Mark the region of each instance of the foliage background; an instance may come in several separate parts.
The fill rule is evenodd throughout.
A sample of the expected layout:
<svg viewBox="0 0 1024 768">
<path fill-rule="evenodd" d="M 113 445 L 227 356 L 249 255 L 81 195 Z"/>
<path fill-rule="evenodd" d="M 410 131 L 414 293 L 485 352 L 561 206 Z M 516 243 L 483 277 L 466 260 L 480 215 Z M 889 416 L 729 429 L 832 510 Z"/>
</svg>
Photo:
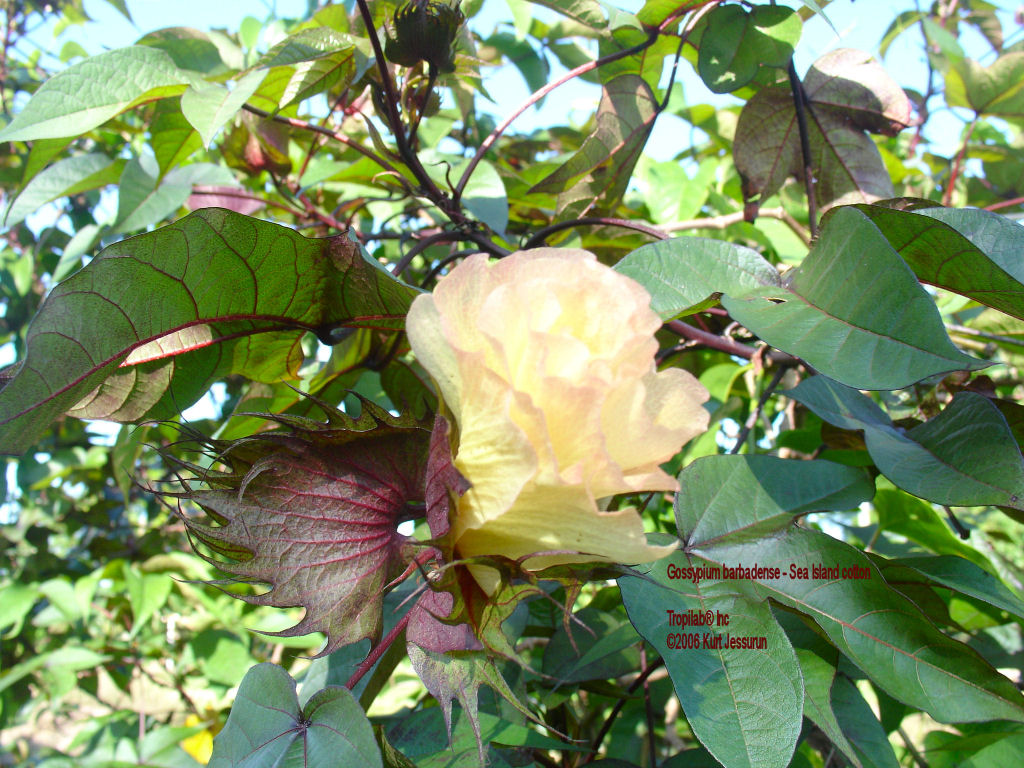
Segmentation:
<svg viewBox="0 0 1024 768">
<path fill-rule="evenodd" d="M 782 69 L 772 66 L 730 97 L 715 96 L 692 74 L 674 88 L 648 154 L 611 164 L 633 183 L 616 188 L 593 162 L 570 179 L 549 179 L 597 128 L 594 110 L 515 124 L 473 177 L 460 227 L 449 227 L 436 198 L 406 195 L 398 178 L 333 138 L 237 109 L 201 107 L 188 121 L 164 98 L 75 131 L 76 139 L 38 138 L 5 143 L 0 177 L 9 205 L 0 279 L 0 340 L 22 360 L 28 324 L 46 293 L 107 245 L 180 217 L 204 196 L 317 236 L 351 223 L 375 258 L 425 287 L 473 242 L 452 243 L 480 219 L 497 249 L 547 242 L 590 248 L 610 265 L 665 234 L 687 233 L 755 250 L 774 265 L 795 266 L 807 253 L 814 215 L 798 182 L 767 192 L 756 223 L 744 221 L 742 185 L 733 160 L 741 108 Z M 310 663 L 324 636 L 270 637 L 249 630 L 282 631 L 302 618 L 302 610 L 252 606 L 201 584 L 221 574 L 190 551 L 183 523 L 143 488 L 173 478 L 175 470 L 156 450 L 180 439 L 173 424 L 126 425 L 115 433 L 62 417 L 2 474 L 4 563 L 0 569 L 2 756 L 9 765 L 193 765 L 206 762 L 247 669 L 268 660 L 300 680 L 299 699 L 348 680 L 371 644 L 365 640 Z M 884 13 L 899 80 L 926 125 L 868 139 L 879 153 L 894 196 L 998 210 L 1012 221 L 1024 212 L 1020 97 L 1013 89 L 1023 42 L 1012 4 L 940 3 L 930 8 L 839 2 L 834 12 Z M 729 323 L 744 316 L 740 304 L 712 302 L 663 330 L 663 363 L 681 365 L 699 375 L 714 397 L 714 428 L 677 458 L 677 468 L 730 450 L 882 468 L 866 436 L 901 430 L 938 415 L 957 391 L 996 397 L 1015 440 L 1019 434 L 1021 320 L 961 296 L 934 289 L 946 330 L 962 350 L 1003 364 L 980 375 L 937 376 L 876 397 L 894 423 L 840 427 L 816 401 L 775 394 L 798 383 L 792 371 L 754 354 L 756 338 Z M 714 765 L 680 708 L 675 686 L 628 620 L 616 585 L 599 583 L 584 590 L 579 617 L 609 643 L 589 657 L 591 635 L 570 643 L 556 607 L 537 600 L 513 618 L 524 660 L 566 683 L 553 687 L 505 664 L 508 683 L 554 728 L 603 747 L 606 764 Z M 1018 594 L 1024 577 L 1020 524 L 990 503 L 950 502 L 970 539 L 952 534 L 941 506 L 920 500 L 879 477 L 872 503 L 810 518 L 810 526 L 880 556 L 956 555 L 993 577 L 979 596 L 940 587 L 904 587 L 929 617 L 1020 684 L 1022 645 Z M 358 411 L 351 391 L 389 408 L 401 405 L 423 412 L 436 406 L 404 348 L 385 332 L 324 329 L 319 340 L 312 333 L 270 358 L 261 377 L 255 359 L 219 366 L 151 409 L 125 410 L 122 420 L 172 419 L 219 378 L 206 418 L 190 418 L 193 429 L 229 440 L 259 427 L 245 412 L 304 409 L 283 380 Z M 457 168 L 509 112 L 505 98 L 494 107 L 482 95 L 476 69 L 506 68 L 531 91 L 611 45 L 607 31 L 580 23 L 577 4 L 550 2 L 563 16 L 515 2 L 506 21 L 471 16 L 456 74 L 440 81 L 441 107 L 418 128 L 423 169 L 441 186 L 445 160 Z M 834 693 L 838 732 L 804 719 L 792 764 L 1004 765 L 1024 753 L 1020 726 L 1008 720 L 949 726 L 894 700 L 845 660 L 834 662 L 850 686 Z M 450 753 L 438 709 L 406 660 L 396 658 L 353 690 L 375 723 L 418 765 L 475 763 L 476 743 L 465 719 L 458 721 Z M 302 81 L 294 62 L 262 63 L 299 88 L 290 102 L 279 92 L 248 99 L 256 109 L 319 124 L 335 101 L 348 104 L 324 124 L 381 156 L 390 140 L 385 122 L 357 119 L 376 108 L 366 92 L 333 90 L 356 59 L 319 57 L 323 76 Z M 57 33 L 87 23 L 80 2 L 7 4 L 2 85 L 9 116 L 51 75 L 86 53 L 58 36 L 59 62 L 34 43 L 52 23 Z M 285 35 L 301 35 L 303 20 L 268 13 L 212 37 L 152 36 L 212 83 L 255 64 Z M 496 764 L 582 760 L 530 727 L 488 688 L 481 689 L 481 719 Z M 1004 101 L 978 102 L 960 44 L 988 67 L 1000 56 L 1013 64 Z M 652 46 L 650 59 L 619 68 L 661 94 L 678 41 Z M 641 499 L 653 531 L 674 532 L 678 523 L 669 499 Z M 407 81 L 402 108 L 415 111 L 429 99 L 425 71 Z M 800 73 L 829 48 L 808 30 L 797 48 Z M 669 292 L 658 297 L 667 320 L 703 302 Z M 338 25 L 351 9 L 324 9 L 313 26 Z M 397 617 L 400 591 L 385 599 L 385 633 Z M 683 69 L 697 67 L 701 40 L 684 50 Z M 387 2 L 373 5 L 378 24 L 395 8 Z M 582 214 L 597 219 L 586 226 L 558 227 Z M 101 402 L 79 416 L 114 416 Z M 832 218 L 860 228 L 850 211 Z M 791 640 L 805 631 L 782 619 Z M 836 749 L 844 732 L 856 746 Z M 904 77 L 915 61 L 923 77 Z"/>
</svg>

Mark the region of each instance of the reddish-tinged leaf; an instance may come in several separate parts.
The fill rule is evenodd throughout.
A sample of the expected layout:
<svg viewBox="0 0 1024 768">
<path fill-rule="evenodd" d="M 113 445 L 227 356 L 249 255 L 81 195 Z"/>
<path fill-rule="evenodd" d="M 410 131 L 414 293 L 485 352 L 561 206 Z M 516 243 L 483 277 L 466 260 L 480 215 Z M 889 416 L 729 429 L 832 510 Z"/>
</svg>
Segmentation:
<svg viewBox="0 0 1024 768">
<path fill-rule="evenodd" d="M 249 336 L 245 345 L 237 345 L 214 366 L 217 374 L 240 373 L 269 382 L 290 375 L 289 367 L 280 367 L 281 332 L 290 331 L 293 344 L 307 331 L 324 333 L 335 326 L 350 325 L 400 330 L 415 290 L 392 277 L 345 236 L 307 239 L 291 229 L 220 209 L 203 209 L 156 231 L 119 242 L 102 251 L 91 263 L 54 288 L 27 329 L 25 362 L 0 393 L 0 452 L 18 454 L 28 450 L 53 420 L 79 403 L 117 372 L 153 360 L 176 358 L 174 379 L 196 395 L 193 399 L 175 398 L 176 408 L 185 408 L 203 393 L 183 385 L 211 376 L 211 359 L 194 351 Z M 129 408 L 123 400 L 103 414 L 90 410 L 91 417 L 120 415 L 135 420 L 148 414 L 142 404 L 158 403 L 171 386 L 168 371 L 146 371 L 147 381 L 118 382 L 115 389 L 133 391 Z"/>
<path fill-rule="evenodd" d="M 186 203 L 187 207 L 192 211 L 207 208 L 222 208 L 244 215 L 250 215 L 265 207 L 265 203 L 261 200 L 254 198 L 251 193 L 239 187 L 216 185 L 195 185 Z"/>
<path fill-rule="evenodd" d="M 479 687 L 485 683 L 506 699 L 525 716 L 535 720 L 534 716 L 514 695 L 497 668 L 494 659 L 483 652 L 483 646 L 467 624 L 450 624 L 445 622 L 456 602 L 450 593 L 427 591 L 413 608 L 406 634 L 408 655 L 414 669 L 428 690 L 441 705 L 450 740 L 452 735 L 452 703 L 457 699 L 470 722 L 477 741 L 480 764 L 484 766 L 486 747 L 482 738 L 477 703 Z"/>
<path fill-rule="evenodd" d="M 432 433 L 427 471 L 426 496 L 426 517 L 432 536 L 436 541 L 448 534 L 450 527 L 450 509 L 453 498 L 460 496 L 469 489 L 469 482 L 455 469 L 450 442 L 450 425 L 443 416 L 437 415 Z M 451 554 L 450 546 L 443 554 L 447 556 Z"/>
<path fill-rule="evenodd" d="M 207 525 L 187 516 L 185 521 L 191 535 L 220 557 L 205 557 L 238 579 L 271 585 L 266 593 L 242 598 L 258 605 L 303 606 L 307 612 L 297 626 L 277 634 L 289 637 L 320 631 L 329 637 L 321 655 L 365 638 L 377 639 L 381 631 L 383 588 L 405 568 L 407 539 L 396 531 L 407 505 L 422 502 L 429 432 L 420 425 L 395 417 L 366 401 L 359 420 L 321 404 L 328 415 L 327 425 L 301 417 L 266 416 L 292 429 L 288 432 L 267 433 L 226 444 L 210 440 L 208 444 L 231 469 L 201 475 L 208 488 L 173 494 L 196 501 L 217 524 Z"/>
<path fill-rule="evenodd" d="M 830 53 L 815 62 L 805 79 L 804 88 L 811 103 L 807 118 L 816 196 L 822 209 L 846 203 L 864 203 L 893 196 L 892 183 L 875 146 L 864 131 L 893 135 L 910 123 L 910 102 L 902 90 L 866 53 L 849 49 L 841 49 Z M 786 84 L 761 89 L 741 111 L 735 137 L 734 160 L 743 180 L 745 198 L 763 200 L 777 192 L 789 177 L 803 178 L 803 163 L 796 112 L 790 87 Z"/>
</svg>

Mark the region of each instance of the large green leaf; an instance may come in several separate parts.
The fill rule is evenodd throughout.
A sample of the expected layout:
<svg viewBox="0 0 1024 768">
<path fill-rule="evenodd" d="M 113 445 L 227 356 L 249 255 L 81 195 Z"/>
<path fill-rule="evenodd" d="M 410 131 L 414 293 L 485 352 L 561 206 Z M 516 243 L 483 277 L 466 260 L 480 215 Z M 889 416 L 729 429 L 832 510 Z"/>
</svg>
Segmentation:
<svg viewBox="0 0 1024 768">
<path fill-rule="evenodd" d="M 953 534 L 948 524 L 929 503 L 885 483 L 880 485 L 872 503 L 878 518 L 878 531 L 883 532 L 892 532 L 919 544 L 931 552 L 941 555 L 952 555 L 969 560 L 979 567 L 991 570 L 991 565 L 985 556 Z"/>
<path fill-rule="evenodd" d="M 172 215 L 185 203 L 196 184 L 216 185 L 220 184 L 231 185 L 235 183 L 234 178 L 226 168 L 210 163 L 195 163 L 173 169 L 161 177 L 157 161 L 149 155 L 142 155 L 126 164 L 120 178 L 118 192 L 118 212 L 113 227 L 117 232 L 134 232 L 160 222 Z"/>
<path fill-rule="evenodd" d="M 188 85 L 198 82 L 193 74 L 178 68 L 170 56 L 162 50 L 145 46 L 131 46 L 93 56 L 58 73 L 42 84 L 26 105 L 0 133 L 0 141 L 9 141 L 77 136 L 100 125 L 112 117 L 145 102 L 181 94 Z"/>
<path fill-rule="evenodd" d="M 849 49 L 841 49 L 827 54 L 815 62 L 803 83 L 812 108 L 806 111 L 816 195 L 821 208 L 848 203 L 868 202 L 892 196 L 892 184 L 877 149 L 864 131 L 894 134 L 910 123 L 910 103 L 902 89 L 865 53 Z M 803 180 L 804 169 L 796 111 L 791 90 L 787 84 L 763 88 L 744 106 L 737 125 L 733 150 L 736 166 L 743 180 L 744 195 L 748 200 L 765 199 L 775 193 L 790 176 Z"/>
<path fill-rule="evenodd" d="M 173 356 L 254 334 L 292 330 L 297 336 L 306 331 L 325 333 L 343 324 L 399 330 L 416 290 L 396 280 L 344 236 L 310 240 L 287 228 L 220 209 L 202 209 L 169 226 L 110 246 L 88 265 L 52 290 L 27 331 L 25 363 L 0 392 L 0 445 L 3 451 L 18 454 L 32 446 L 53 419 L 74 406 L 120 368 Z"/>
<path fill-rule="evenodd" d="M 898 429 L 871 399 L 822 375 L 804 381 L 786 394 L 808 407 L 824 420 L 844 429 L 864 431 L 867 449 L 878 469 L 897 486 L 917 496 L 937 503 L 958 506 L 996 505 L 1024 511 L 1024 460 L 1004 417 L 987 398 L 973 392 L 960 392 L 938 416 L 909 430 Z"/>
<path fill-rule="evenodd" d="M 1024 319 L 1024 267 L 1019 256 L 1024 249 L 1024 230 L 1011 220 L 997 214 L 977 209 L 951 209 L 938 206 L 903 211 L 883 205 L 863 205 L 856 207 L 868 217 L 922 281 L 969 297 L 1013 316 Z"/>
<path fill-rule="evenodd" d="M 794 47 L 801 37 L 802 23 L 798 14 L 790 8 L 779 6 L 755 6 L 749 11 L 738 5 L 720 5 L 708 14 L 705 28 L 699 42 L 698 71 L 705 84 L 715 93 L 731 92 L 743 87 L 756 77 L 761 66 L 786 67 L 793 55 Z"/>
<path fill-rule="evenodd" d="M 382 768 L 383 764 L 371 726 L 359 704 L 347 689 L 333 686 L 322 690 L 312 696 L 303 708 L 299 706 L 295 682 L 285 670 L 275 664 L 263 663 L 251 668 L 244 677 L 224 729 L 217 735 L 209 764 L 210 768 L 266 768 L 270 766 L 293 766 L 304 768 L 333 765 L 346 765 Z"/>
<path fill-rule="evenodd" d="M 618 580 L 630 621 L 663 657 L 691 729 L 712 755 L 728 768 L 784 768 L 789 764 L 801 729 L 803 697 L 801 673 L 794 651 L 766 602 L 752 601 L 731 593 L 726 582 L 698 583 L 681 590 L 668 575 L 673 567 L 683 569 L 700 563 L 680 551 L 642 571 L 644 578 L 630 577 Z M 710 624 L 683 626 L 680 618 L 711 617 Z M 729 647 L 732 641 L 757 641 L 757 648 Z"/>
<path fill-rule="evenodd" d="M 615 265 L 616 270 L 640 283 L 651 295 L 651 307 L 665 321 L 717 302 L 720 294 L 736 295 L 763 286 L 780 286 L 779 272 L 753 249 L 720 240 L 696 237 L 682 237 L 647 244 L 630 253 Z"/>
<path fill-rule="evenodd" d="M 344 88 L 364 70 L 369 60 L 356 46 L 356 41 L 351 37 L 326 27 L 317 27 L 300 30 L 282 40 L 263 56 L 254 69 L 258 71 L 270 70 L 252 99 L 254 104 L 269 111 L 275 111 L 290 104 L 331 90 Z"/>
<path fill-rule="evenodd" d="M 819 532 L 799 527 L 783 511 L 796 503 L 791 497 L 797 485 L 779 485 L 774 494 L 765 492 L 750 471 L 737 472 L 725 486 L 720 482 L 721 472 L 709 472 L 701 465 L 740 464 L 740 456 L 719 456 L 696 460 L 681 473 L 680 484 L 688 491 L 677 498 L 677 523 L 687 557 L 724 566 L 720 574 L 704 572 L 707 589 L 727 588 L 751 600 L 769 599 L 809 616 L 837 648 L 894 698 L 919 708 L 942 722 L 966 722 L 1002 719 L 1024 721 L 1024 697 L 973 650 L 938 631 L 917 606 L 889 586 L 871 560 L 859 550 Z M 723 570 L 739 566 L 749 570 L 737 576 Z M 793 462 L 777 461 L 781 473 Z"/>
<path fill-rule="evenodd" d="M 800 670 L 789 640 L 773 618 L 766 602 L 741 595 L 730 581 L 698 570 L 716 564 L 687 553 L 694 543 L 737 535 L 751 541 L 787 525 L 796 515 L 815 510 L 851 508 L 870 496 L 873 488 L 863 471 L 825 461 L 797 462 L 766 456 L 716 456 L 695 461 L 679 477 L 687 492 L 676 498 L 677 525 L 684 542 L 684 550 L 654 564 L 644 576 L 618 580 L 630 619 L 642 635 L 658 649 L 666 663 L 691 727 L 708 750 L 726 766 L 788 765 L 801 727 L 804 694 Z M 704 642 L 706 635 L 765 639 L 764 648 L 717 648 Z M 711 617 L 711 624 L 683 626 L 670 619 L 670 611 L 681 616 Z M 680 639 L 696 634 L 698 647 L 675 648 Z M 729 624 L 717 623 L 727 614 Z"/>
<path fill-rule="evenodd" d="M 733 317 L 769 344 L 801 358 L 825 375 L 854 387 L 866 389 L 898 389 L 937 373 L 982 368 L 988 364 L 961 353 L 950 341 L 933 300 L 885 238 L 864 214 L 853 208 L 841 208 L 826 221 L 819 238 L 804 262 L 788 276 L 787 289 L 763 288 L 723 299 L 723 304 Z"/>
<path fill-rule="evenodd" d="M 935 556 L 906 558 L 896 562 L 920 573 L 926 580 L 938 584 L 1006 611 L 1019 619 L 1024 620 L 1024 601 L 1005 586 L 994 576 L 964 558 L 953 556 Z"/>
</svg>

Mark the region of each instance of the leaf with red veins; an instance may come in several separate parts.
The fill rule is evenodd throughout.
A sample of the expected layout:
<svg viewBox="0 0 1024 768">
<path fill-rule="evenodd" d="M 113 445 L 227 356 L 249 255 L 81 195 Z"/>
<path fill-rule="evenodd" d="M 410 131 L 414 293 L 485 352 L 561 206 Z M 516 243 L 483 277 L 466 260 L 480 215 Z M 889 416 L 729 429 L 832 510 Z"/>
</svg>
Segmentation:
<svg viewBox="0 0 1024 768">
<path fill-rule="evenodd" d="M 210 380 L 236 373 L 260 381 L 277 381 L 294 375 L 301 361 L 300 338 L 309 331 L 328 337 L 332 329 L 343 325 L 399 331 L 404 327 L 405 314 L 418 290 L 400 282 L 344 235 L 309 239 L 289 228 L 217 208 L 205 208 L 158 230 L 120 241 L 103 250 L 89 264 L 54 287 L 27 328 L 23 363 L 0 391 L 0 453 L 20 454 L 32 447 L 54 420 L 72 408 L 79 417 L 133 420 L 163 416 L 169 398 L 177 409 L 186 408 L 207 390 Z"/>
<path fill-rule="evenodd" d="M 471 485 L 458 471 L 454 465 L 450 442 L 451 427 L 443 416 L 437 415 L 432 434 L 427 468 L 426 499 L 426 519 L 433 538 L 437 543 L 450 532 L 450 513 L 452 502 L 465 493 Z M 451 555 L 450 545 L 444 555 Z"/>
<path fill-rule="evenodd" d="M 413 421 L 395 417 L 365 401 L 359 420 L 321 404 L 330 415 L 327 425 L 305 418 L 267 415 L 291 431 L 262 434 L 226 445 L 208 440 L 208 445 L 231 469 L 199 475 L 208 487 L 171 494 L 190 499 L 204 509 L 216 524 L 205 524 L 187 516 L 185 521 L 192 538 L 215 553 L 204 557 L 242 581 L 269 584 L 264 594 L 240 597 L 253 604 L 305 608 L 304 618 L 293 627 L 276 635 L 290 637 L 320 631 L 329 638 L 320 656 L 367 637 L 376 643 L 381 633 L 383 591 L 404 570 L 414 545 L 396 529 L 410 507 L 423 502 L 430 431 Z"/>
<path fill-rule="evenodd" d="M 865 132 L 894 135 L 911 123 L 910 103 L 905 93 L 868 54 L 850 49 L 840 49 L 823 56 L 811 66 L 803 85 L 811 106 L 806 111 L 809 142 L 816 197 L 822 210 L 842 204 L 869 203 L 893 196 L 892 184 L 876 145 Z M 734 160 L 742 179 L 744 196 L 747 202 L 764 200 L 777 192 L 790 176 L 803 180 L 804 170 L 797 116 L 790 85 L 763 87 L 743 108 L 737 126 L 734 147 Z"/>
</svg>

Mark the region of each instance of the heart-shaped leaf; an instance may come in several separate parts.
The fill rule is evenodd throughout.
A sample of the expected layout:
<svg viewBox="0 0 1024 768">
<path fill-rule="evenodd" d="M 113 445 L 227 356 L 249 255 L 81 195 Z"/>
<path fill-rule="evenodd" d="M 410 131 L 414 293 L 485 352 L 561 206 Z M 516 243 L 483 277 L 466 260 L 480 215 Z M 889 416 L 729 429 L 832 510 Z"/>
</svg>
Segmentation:
<svg viewBox="0 0 1024 768">
<path fill-rule="evenodd" d="M 250 668 L 242 681 L 226 724 L 214 741 L 214 748 L 209 764 L 210 768 L 265 768 L 269 766 L 294 766 L 298 768 L 314 768 L 331 765 L 347 765 L 371 768 L 384 768 L 370 722 L 353 696 L 346 688 L 330 686 L 314 694 L 303 708 L 299 707 L 295 682 L 285 670 L 275 664 L 263 663 Z"/>
</svg>

